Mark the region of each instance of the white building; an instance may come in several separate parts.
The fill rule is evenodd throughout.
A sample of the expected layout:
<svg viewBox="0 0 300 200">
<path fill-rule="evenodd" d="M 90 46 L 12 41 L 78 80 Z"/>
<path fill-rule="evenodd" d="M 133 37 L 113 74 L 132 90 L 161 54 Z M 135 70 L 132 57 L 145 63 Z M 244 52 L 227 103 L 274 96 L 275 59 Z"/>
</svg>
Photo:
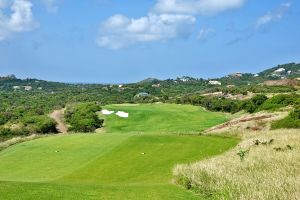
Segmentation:
<svg viewBox="0 0 300 200">
<path fill-rule="evenodd" d="M 222 83 L 218 81 L 209 81 L 209 84 L 212 85 L 222 85 Z"/>
<path fill-rule="evenodd" d="M 31 91 L 32 90 L 32 86 L 23 86 L 26 92 L 27 91 Z"/>
<path fill-rule="evenodd" d="M 274 73 L 281 73 L 286 71 L 285 68 L 280 68 L 276 70 L 275 69 Z"/>
<path fill-rule="evenodd" d="M 15 90 L 18 90 L 22 88 L 19 86 L 13 86 L 14 91 Z"/>
</svg>

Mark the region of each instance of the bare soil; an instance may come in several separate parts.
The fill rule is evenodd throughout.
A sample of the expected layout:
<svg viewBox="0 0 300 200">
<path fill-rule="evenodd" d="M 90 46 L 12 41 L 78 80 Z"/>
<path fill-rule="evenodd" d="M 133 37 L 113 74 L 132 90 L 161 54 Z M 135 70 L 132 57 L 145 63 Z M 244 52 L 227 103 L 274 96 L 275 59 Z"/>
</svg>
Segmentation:
<svg viewBox="0 0 300 200">
<path fill-rule="evenodd" d="M 64 110 L 56 110 L 52 112 L 49 116 L 57 122 L 57 127 L 56 127 L 59 132 L 62 133 L 66 133 L 68 132 L 68 128 L 64 121 L 64 116 L 63 118 L 64 112 Z"/>
</svg>

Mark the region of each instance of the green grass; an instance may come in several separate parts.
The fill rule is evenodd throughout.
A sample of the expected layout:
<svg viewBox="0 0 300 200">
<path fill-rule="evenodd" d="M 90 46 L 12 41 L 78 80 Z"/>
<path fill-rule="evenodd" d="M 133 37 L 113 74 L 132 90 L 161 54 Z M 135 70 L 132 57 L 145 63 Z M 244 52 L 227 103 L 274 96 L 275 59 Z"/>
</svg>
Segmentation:
<svg viewBox="0 0 300 200">
<path fill-rule="evenodd" d="M 195 132 L 203 129 L 214 123 L 218 123 L 226 119 L 223 115 L 204 111 L 198 108 L 190 106 L 168 105 L 157 105 L 123 106 L 113 105 L 108 108 L 130 112 L 130 116 L 127 120 L 111 116 L 106 118 L 106 133 L 100 134 L 82 134 L 47 137 L 16 145 L 0 152 L 0 199 L 198 199 L 196 195 L 172 184 L 172 169 L 178 163 L 187 163 L 207 158 L 223 152 L 236 145 L 237 139 L 230 138 L 172 134 L 177 133 Z M 163 120 L 169 114 L 173 117 Z M 204 122 L 207 118 L 211 122 Z"/>
<path fill-rule="evenodd" d="M 119 111 L 124 111 L 129 113 L 129 118 L 121 118 L 115 115 L 106 116 L 106 119 L 110 122 L 106 124 L 106 130 L 113 133 L 117 132 L 124 133 L 132 132 L 143 133 L 193 133 L 197 132 L 198 133 L 208 128 L 213 126 L 224 122 L 228 120 L 228 117 L 225 115 L 220 113 L 206 112 L 203 108 L 194 106 L 187 105 L 165 104 L 156 104 L 148 105 L 150 104 L 142 105 L 114 105 L 106 106 L 105 108 L 110 110 Z"/>
</svg>

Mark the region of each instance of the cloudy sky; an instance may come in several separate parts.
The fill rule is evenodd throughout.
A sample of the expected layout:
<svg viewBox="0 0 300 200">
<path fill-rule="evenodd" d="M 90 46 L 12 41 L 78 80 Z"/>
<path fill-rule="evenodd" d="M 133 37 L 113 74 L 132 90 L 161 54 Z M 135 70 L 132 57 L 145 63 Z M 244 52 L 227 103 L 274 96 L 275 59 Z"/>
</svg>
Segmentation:
<svg viewBox="0 0 300 200">
<path fill-rule="evenodd" d="M 291 62 L 300 62 L 300 1 L 296 0 L 142 0 L 93 0 L 85 1 L 63 0 L 0 0 L 0 75 L 14 74 L 22 78 L 30 77 L 48 80 L 70 82 L 119 82 L 134 82 L 149 77 L 154 77 L 163 79 L 186 75 L 196 77 L 211 78 L 220 76 L 237 71 L 254 73 L 279 64 Z"/>
</svg>

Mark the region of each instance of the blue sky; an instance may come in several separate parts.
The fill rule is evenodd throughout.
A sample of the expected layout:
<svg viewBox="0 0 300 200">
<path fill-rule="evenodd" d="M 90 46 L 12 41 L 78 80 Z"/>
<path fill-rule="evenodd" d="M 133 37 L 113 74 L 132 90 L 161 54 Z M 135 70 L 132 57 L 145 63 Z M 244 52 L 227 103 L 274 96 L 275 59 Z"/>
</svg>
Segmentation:
<svg viewBox="0 0 300 200">
<path fill-rule="evenodd" d="M 134 0 L 93 0 L 85 1 L 63 0 L 0 0 L 0 75 L 14 74 L 22 78 L 30 77 L 55 81 L 71 82 L 108 83 L 134 82 L 149 77 L 154 77 L 164 79 L 187 75 L 195 77 L 211 78 L 225 75 L 232 72 L 258 72 L 266 68 L 289 62 L 300 62 L 300 2 L 285 0 L 147 0 L 140 1 Z"/>
</svg>

